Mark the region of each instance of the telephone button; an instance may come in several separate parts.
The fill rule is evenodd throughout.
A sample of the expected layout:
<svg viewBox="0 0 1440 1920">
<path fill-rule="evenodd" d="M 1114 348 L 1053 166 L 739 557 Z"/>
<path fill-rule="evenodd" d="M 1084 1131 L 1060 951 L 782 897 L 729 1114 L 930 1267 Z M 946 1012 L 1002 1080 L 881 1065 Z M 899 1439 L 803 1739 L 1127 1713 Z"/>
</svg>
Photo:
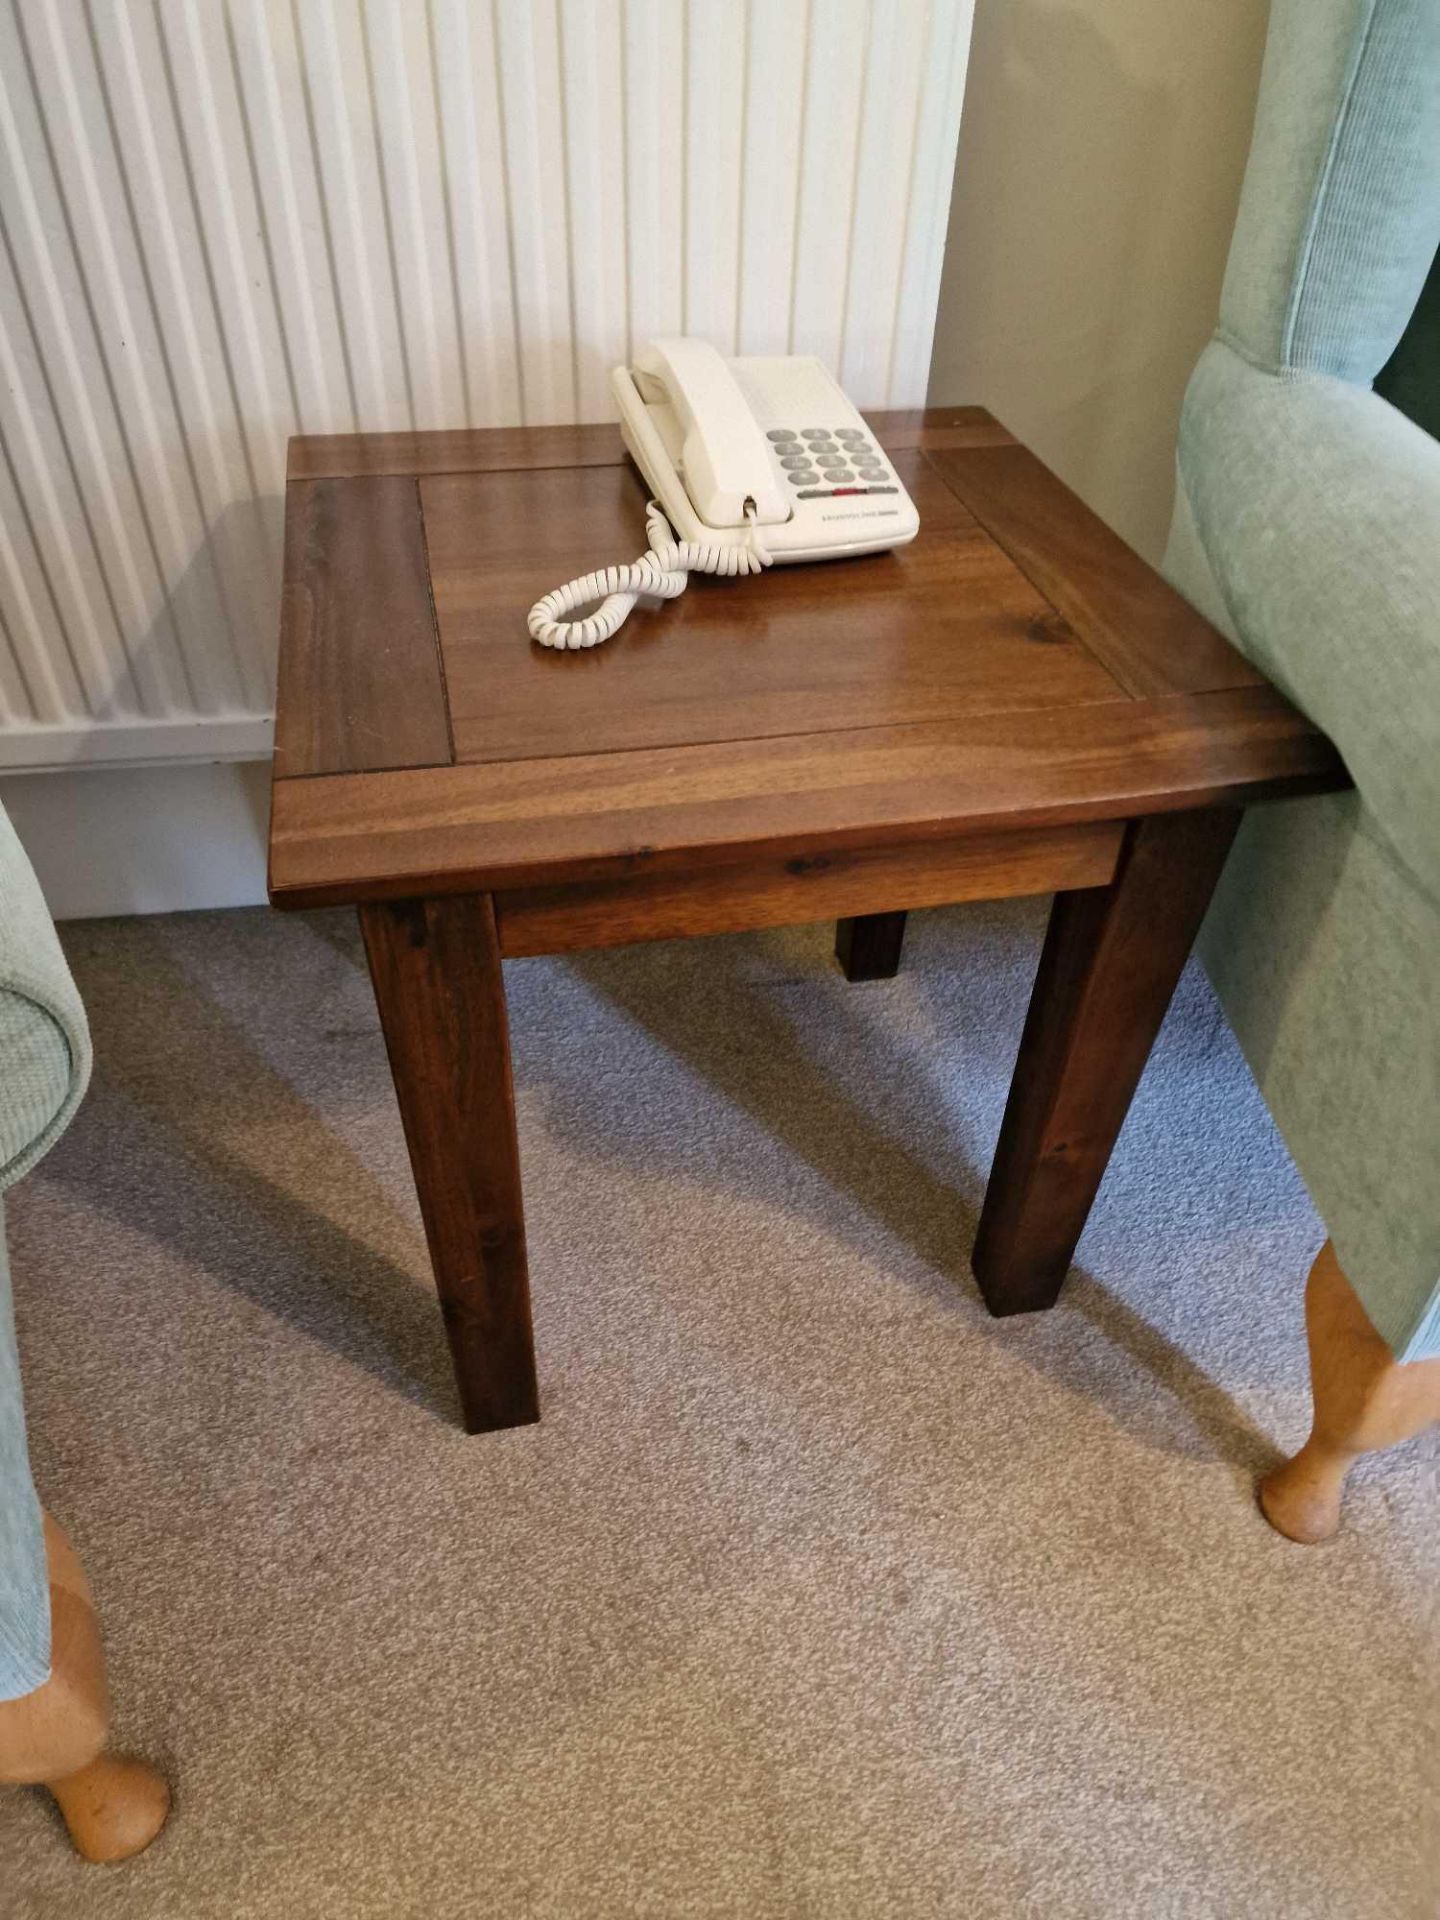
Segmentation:
<svg viewBox="0 0 1440 1920">
<path fill-rule="evenodd" d="M 781 458 L 781 467 L 788 470 L 807 467 L 812 463 L 809 455 L 797 451 L 793 453 L 782 453 Z"/>
<path fill-rule="evenodd" d="M 842 441 L 853 443 L 864 443 L 865 436 L 862 430 L 851 428 L 835 430 L 835 438 Z"/>
<path fill-rule="evenodd" d="M 797 471 L 791 471 L 787 476 L 791 485 L 797 487 L 808 486 L 818 482 L 819 476 L 812 467 Z"/>
<path fill-rule="evenodd" d="M 767 431 L 767 438 L 772 442 L 780 443 L 791 442 L 796 442 L 798 437 L 793 430 L 783 429 L 776 429 Z"/>
<path fill-rule="evenodd" d="M 813 428 L 801 430 L 801 437 L 808 441 L 829 441 L 832 437 L 829 430 Z"/>
</svg>

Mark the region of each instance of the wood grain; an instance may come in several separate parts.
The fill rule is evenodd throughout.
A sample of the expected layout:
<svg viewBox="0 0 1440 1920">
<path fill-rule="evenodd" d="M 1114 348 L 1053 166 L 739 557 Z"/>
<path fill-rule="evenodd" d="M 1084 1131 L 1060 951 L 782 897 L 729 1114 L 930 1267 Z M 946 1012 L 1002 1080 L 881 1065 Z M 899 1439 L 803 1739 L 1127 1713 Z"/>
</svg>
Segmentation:
<svg viewBox="0 0 1440 1920">
<path fill-rule="evenodd" d="M 912 447 L 941 448 L 1014 444 L 1014 440 L 1009 431 L 984 409 L 977 407 L 934 407 L 921 409 L 868 410 L 863 416 L 887 451 Z"/>
<path fill-rule="evenodd" d="M 420 432 L 295 436 L 288 443 L 288 478 L 296 480 L 367 474 L 411 475 L 622 463 L 626 457 L 617 426 L 608 423 L 574 426 L 462 429 Z M 965 407 L 874 411 L 865 416 L 885 446 L 899 448 L 923 445 L 942 447 L 1007 444 L 1012 438 L 984 409 Z"/>
<path fill-rule="evenodd" d="M 1004 1315 L 1049 1307 L 1059 1293 L 1133 1095 L 1239 823 L 1240 810 L 1225 807 L 1147 819 L 1130 826 L 1115 878 L 1105 887 L 1056 895 L 977 1232 L 971 1265 L 991 1313 Z"/>
<path fill-rule="evenodd" d="M 780 858 L 666 873 L 641 872 L 608 881 L 515 890 L 496 895 L 501 948 L 506 957 L 606 947 L 647 940 L 715 934 L 814 921 L 886 907 L 920 908 L 973 899 L 991 899 L 1103 884 L 1112 875 L 1123 832 L 1119 825 L 1094 825 Z M 904 914 L 882 913 L 874 918 L 904 922 Z"/>
<path fill-rule="evenodd" d="M 508 1034 L 499 947 L 493 905 L 484 895 L 364 905 L 360 920 L 467 1428 L 472 1433 L 531 1423 L 539 1418 Z"/>
<path fill-rule="evenodd" d="M 290 481 L 353 475 L 410 475 L 619 464 L 627 457 L 616 425 L 594 424 L 513 428 L 494 428 L 292 437 L 288 445 L 287 476 Z"/>
<path fill-rule="evenodd" d="M 307 481 L 290 487 L 287 502 L 274 760 L 276 778 L 449 763 L 451 745 L 417 488 L 412 478 Z"/>
<path fill-rule="evenodd" d="M 671 871 L 764 855 L 815 854 L 837 849 L 1103 820 L 1344 787 L 1349 782 L 1335 749 L 1274 690 L 1265 687 L 1147 702 L 1117 700 L 1076 708 L 978 715 L 964 720 L 692 747 L 682 753 L 662 749 L 276 782 L 271 808 L 271 892 L 276 904 L 296 906 L 428 892 L 500 889 L 612 878 L 644 868 Z"/>
<path fill-rule="evenodd" d="M 817 565 L 774 567 L 760 582 L 693 577 L 685 594 L 656 611 L 638 608 L 613 641 L 583 653 L 562 653 L 525 644 L 525 615 L 538 596 L 566 579 L 645 550 L 644 491 L 630 467 L 426 478 L 421 491 L 457 760 L 468 761 L 668 746 L 916 721 L 1030 706 L 1061 706 L 1123 696 L 1123 692 L 1004 554 L 979 529 L 918 451 L 893 455 L 922 519 L 918 539 L 894 552 Z"/>
<path fill-rule="evenodd" d="M 978 521 L 1126 689 L 1141 698 L 1263 684 L 1263 676 L 1026 448 L 1012 446 L 936 449 L 925 456 Z"/>
</svg>

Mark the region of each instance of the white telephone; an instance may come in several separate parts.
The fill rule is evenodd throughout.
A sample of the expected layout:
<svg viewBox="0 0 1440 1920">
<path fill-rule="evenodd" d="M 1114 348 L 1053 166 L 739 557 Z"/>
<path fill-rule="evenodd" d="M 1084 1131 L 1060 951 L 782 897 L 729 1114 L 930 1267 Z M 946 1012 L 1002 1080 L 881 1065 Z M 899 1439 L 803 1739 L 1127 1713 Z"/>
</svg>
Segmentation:
<svg viewBox="0 0 1440 1920">
<path fill-rule="evenodd" d="M 597 570 L 545 596 L 529 613 L 529 634 L 540 644 L 569 650 L 594 646 L 617 631 L 640 596 L 670 599 L 684 591 L 689 571 L 731 575 L 757 573 L 772 563 L 827 559 L 891 549 L 914 538 L 919 525 L 915 507 L 867 426 L 820 361 L 809 357 L 724 359 L 713 346 L 694 338 L 657 339 L 642 352 L 633 369 L 617 366 L 611 377 L 625 443 L 655 495 L 646 513 L 650 550 L 631 565 Z M 569 617 L 594 602 L 602 603 L 586 618 Z"/>
</svg>

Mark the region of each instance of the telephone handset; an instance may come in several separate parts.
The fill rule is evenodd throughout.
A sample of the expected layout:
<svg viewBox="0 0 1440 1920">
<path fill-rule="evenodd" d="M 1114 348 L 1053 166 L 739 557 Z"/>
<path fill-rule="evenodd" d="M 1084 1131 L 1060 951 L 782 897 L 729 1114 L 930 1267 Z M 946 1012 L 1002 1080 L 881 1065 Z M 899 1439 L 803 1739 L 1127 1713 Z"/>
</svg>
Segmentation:
<svg viewBox="0 0 1440 1920">
<path fill-rule="evenodd" d="M 704 530 L 745 528 L 748 509 L 759 524 L 777 524 L 788 518 L 788 506 L 772 464 L 764 432 L 727 363 L 708 342 L 680 338 L 658 340 L 641 352 L 633 369 L 616 368 L 611 385 L 619 405 L 622 435 L 682 539 L 704 539 Z"/>
<path fill-rule="evenodd" d="M 545 596 L 528 616 L 531 637 L 549 647 L 576 649 L 596 645 L 616 632 L 639 597 L 672 598 L 684 591 L 689 571 L 734 575 L 757 573 L 770 564 L 816 560 L 887 550 L 913 539 L 920 525 L 914 505 L 866 424 L 819 361 L 809 357 L 725 359 L 704 341 L 674 337 L 655 340 L 639 354 L 633 368 L 617 367 L 611 377 L 624 442 L 655 495 L 646 513 L 650 550 L 629 566 L 603 568 Z M 588 617 L 569 616 L 597 601 L 603 603 Z"/>
</svg>

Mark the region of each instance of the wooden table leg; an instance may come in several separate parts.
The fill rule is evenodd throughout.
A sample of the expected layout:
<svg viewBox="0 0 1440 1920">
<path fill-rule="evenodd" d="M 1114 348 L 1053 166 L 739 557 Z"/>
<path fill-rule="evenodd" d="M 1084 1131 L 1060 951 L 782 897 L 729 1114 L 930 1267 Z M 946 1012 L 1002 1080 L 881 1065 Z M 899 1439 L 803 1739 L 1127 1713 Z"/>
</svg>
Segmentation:
<svg viewBox="0 0 1440 1920">
<path fill-rule="evenodd" d="M 971 1261 L 990 1312 L 1003 1315 L 1051 1307 L 1058 1296 L 1124 1118 L 1242 815 L 1235 808 L 1152 816 L 1130 824 L 1115 877 L 1107 887 L 1057 893 L 1040 961 Z"/>
<path fill-rule="evenodd" d="M 492 898 L 485 894 L 361 904 L 359 915 L 468 1432 L 477 1433 L 539 1420 L 518 1154 L 501 960 Z"/>
<path fill-rule="evenodd" d="M 836 957 L 847 979 L 854 982 L 893 978 L 898 972 L 907 916 L 903 910 L 839 919 L 836 924 Z"/>
</svg>

